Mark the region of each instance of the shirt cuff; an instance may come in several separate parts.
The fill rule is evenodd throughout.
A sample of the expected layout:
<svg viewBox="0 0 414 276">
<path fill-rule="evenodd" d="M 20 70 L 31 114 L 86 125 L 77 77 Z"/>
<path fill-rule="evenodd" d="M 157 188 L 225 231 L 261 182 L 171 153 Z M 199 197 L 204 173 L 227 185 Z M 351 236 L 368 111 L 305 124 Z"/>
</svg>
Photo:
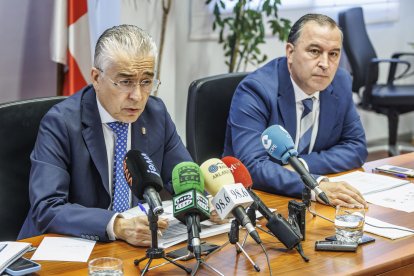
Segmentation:
<svg viewBox="0 0 414 276">
<path fill-rule="evenodd" d="M 108 223 L 106 229 L 107 235 L 108 233 L 109 240 L 113 241 L 117 239 L 117 238 L 114 231 L 114 222 L 116 217 L 124 218 L 123 214 L 117 213 L 115 214 L 114 214 L 110 221 Z"/>
<path fill-rule="evenodd" d="M 319 185 L 321 183 L 319 182 L 325 181 L 329 181 L 329 178 L 325 176 L 319 176 L 316 180 Z M 312 189 L 311 192 L 311 199 L 312 201 L 316 201 L 316 195 L 314 191 Z"/>
</svg>

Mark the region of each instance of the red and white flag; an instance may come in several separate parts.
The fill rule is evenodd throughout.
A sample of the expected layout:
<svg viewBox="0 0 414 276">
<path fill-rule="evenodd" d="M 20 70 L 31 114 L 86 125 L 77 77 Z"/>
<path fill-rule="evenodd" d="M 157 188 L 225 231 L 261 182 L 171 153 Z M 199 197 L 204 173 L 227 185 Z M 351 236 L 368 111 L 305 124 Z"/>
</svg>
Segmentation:
<svg viewBox="0 0 414 276">
<path fill-rule="evenodd" d="M 56 62 L 66 65 L 64 81 L 63 95 L 72 95 L 90 82 L 90 73 L 92 62 L 91 54 L 90 37 L 88 14 L 87 0 L 55 0 L 54 14 L 51 41 L 51 59 Z"/>
</svg>

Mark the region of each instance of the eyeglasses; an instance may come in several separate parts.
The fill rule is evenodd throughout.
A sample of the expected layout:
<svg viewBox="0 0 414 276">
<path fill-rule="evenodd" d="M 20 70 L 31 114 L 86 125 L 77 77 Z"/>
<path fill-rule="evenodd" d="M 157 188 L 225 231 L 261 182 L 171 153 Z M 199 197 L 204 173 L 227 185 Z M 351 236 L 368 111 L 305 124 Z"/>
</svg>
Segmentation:
<svg viewBox="0 0 414 276">
<path fill-rule="evenodd" d="M 130 93 L 135 90 L 138 85 L 140 86 L 141 91 L 145 92 L 146 93 L 150 93 L 157 90 L 160 84 L 161 84 L 160 80 L 158 80 L 154 78 L 147 78 L 140 81 L 135 81 L 127 78 L 125 79 L 120 79 L 118 82 L 114 81 L 105 74 L 103 70 L 96 68 L 101 72 L 102 72 L 104 76 L 106 76 L 119 91 L 123 93 Z"/>
</svg>

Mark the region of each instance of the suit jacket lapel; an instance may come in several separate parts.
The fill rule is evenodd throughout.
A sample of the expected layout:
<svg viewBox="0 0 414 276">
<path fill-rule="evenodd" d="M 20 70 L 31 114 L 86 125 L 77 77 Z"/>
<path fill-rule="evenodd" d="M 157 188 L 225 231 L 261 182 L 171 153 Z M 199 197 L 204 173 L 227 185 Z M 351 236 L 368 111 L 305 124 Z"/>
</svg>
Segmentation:
<svg viewBox="0 0 414 276">
<path fill-rule="evenodd" d="M 290 79 L 290 75 L 287 66 L 287 61 L 284 57 L 284 59 L 280 59 L 279 64 L 280 69 L 278 75 L 279 86 L 278 89 L 278 96 L 277 103 L 280 117 L 282 121 L 278 123 L 283 126 L 295 140 L 296 132 L 296 110 L 295 97 L 293 87 Z"/>
<path fill-rule="evenodd" d="M 148 149 L 148 133 L 147 133 L 149 130 L 146 123 L 146 119 L 145 112 L 140 115 L 140 116 L 136 122 L 132 123 L 131 128 L 131 149 L 137 149 L 142 152 L 147 153 Z"/>
<path fill-rule="evenodd" d="M 324 145 L 329 139 L 332 130 L 337 120 L 337 112 L 338 98 L 334 92 L 333 94 L 333 86 L 330 84 L 325 90 L 321 91 L 320 96 L 320 108 L 319 121 L 318 132 L 315 143 L 313 151 L 320 151 Z"/>
<path fill-rule="evenodd" d="M 93 161 L 101 177 L 102 182 L 107 193 L 110 194 L 109 189 L 108 164 L 107 157 L 105 142 L 103 134 L 102 125 L 97 105 L 96 99 L 96 95 L 92 87 L 87 91 L 86 91 L 81 102 L 81 110 L 82 122 L 84 127 L 82 131 L 83 138 Z"/>
<path fill-rule="evenodd" d="M 144 153 L 148 153 L 148 129 L 146 123 L 145 113 L 142 113 L 136 122 L 132 123 L 131 128 L 131 149 L 136 149 Z M 136 206 L 137 205 L 139 201 L 137 197 L 133 195 L 132 200 L 132 206 Z"/>
</svg>

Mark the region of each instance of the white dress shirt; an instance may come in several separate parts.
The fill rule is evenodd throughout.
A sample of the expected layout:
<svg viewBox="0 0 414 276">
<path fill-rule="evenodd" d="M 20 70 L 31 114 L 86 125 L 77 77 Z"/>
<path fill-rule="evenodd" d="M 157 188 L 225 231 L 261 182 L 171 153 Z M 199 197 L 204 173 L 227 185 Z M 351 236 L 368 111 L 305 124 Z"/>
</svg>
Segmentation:
<svg viewBox="0 0 414 276">
<path fill-rule="evenodd" d="M 312 152 L 315 142 L 318 130 L 319 123 L 320 103 L 319 97 L 320 92 L 318 91 L 310 95 L 306 94 L 294 81 L 291 76 L 291 79 L 293 86 L 295 96 L 296 110 L 296 127 L 295 148 L 297 151 L 299 143 L 300 135 L 300 124 L 302 115 L 304 108 L 302 101 L 308 98 L 313 98 L 313 109 L 312 107 L 313 125 L 311 139 L 309 148 L 309 152 Z"/>
<path fill-rule="evenodd" d="M 99 101 L 97 96 L 97 104 L 102 124 L 102 128 L 106 147 L 107 155 L 108 168 L 109 190 L 111 199 L 111 203 L 108 209 L 110 210 L 112 209 L 113 183 L 114 148 L 116 140 L 116 136 L 112 129 L 106 124 L 112 122 L 118 121 L 112 117 L 104 108 Z M 114 231 L 114 220 L 118 215 L 122 217 L 123 216 L 117 212 L 111 219 L 108 224 L 106 229 L 108 236 L 110 240 L 115 240 L 116 238 Z M 128 129 L 127 148 L 128 152 L 131 148 L 131 124 L 129 124 Z M 129 191 L 129 200 L 131 206 L 131 191 Z"/>
<path fill-rule="evenodd" d="M 313 120 L 313 125 L 311 139 L 309 148 L 309 152 L 312 152 L 315 143 L 319 125 L 320 103 L 320 91 L 316 91 L 316 92 L 310 95 L 306 94 L 294 81 L 291 76 L 295 97 L 296 109 L 296 127 L 295 148 L 297 151 L 299 143 L 300 135 L 300 124 L 302 115 L 304 108 L 302 101 L 308 98 L 313 98 L 313 106 L 312 110 Z M 322 181 L 330 181 L 326 176 L 321 176 L 316 179 L 319 184 Z M 301 158 L 298 159 L 304 164 L 305 168 L 309 171 L 309 167 L 305 160 Z M 311 199 L 315 202 L 316 195 L 312 190 L 311 193 Z"/>
</svg>

